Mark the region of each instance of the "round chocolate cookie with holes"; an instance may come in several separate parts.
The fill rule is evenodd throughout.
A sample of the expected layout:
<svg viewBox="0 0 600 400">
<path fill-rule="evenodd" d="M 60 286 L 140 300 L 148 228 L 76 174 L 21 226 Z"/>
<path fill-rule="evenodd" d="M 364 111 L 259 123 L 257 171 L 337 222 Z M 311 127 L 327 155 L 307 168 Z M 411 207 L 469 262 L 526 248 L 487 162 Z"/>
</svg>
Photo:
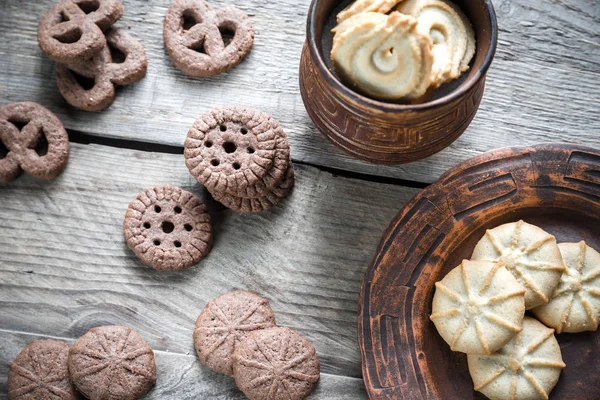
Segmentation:
<svg viewBox="0 0 600 400">
<path fill-rule="evenodd" d="M 185 144 L 185 152 L 186 164 L 192 175 L 209 190 L 215 199 L 234 211 L 243 212 L 256 212 L 270 209 L 289 193 L 293 185 L 294 174 L 290 156 L 290 148 L 285 133 L 277 121 L 261 111 L 242 107 L 219 107 L 203 115 L 189 131 Z"/>
<path fill-rule="evenodd" d="M 103 326 L 92 329 L 78 339 L 69 351 L 68 366 L 71 378 L 78 390 L 90 400 L 132 400 L 140 398 L 152 388 L 156 381 L 156 367 L 153 350 L 141 337 L 138 333 L 127 327 L 121 326 Z"/>
<path fill-rule="evenodd" d="M 41 400 L 45 399 L 66 400 L 75 400 L 79 397 L 69 378 L 68 363 L 69 346 L 65 342 L 54 340 L 35 340 L 22 349 L 10 366 L 8 378 L 8 400 Z"/>
<path fill-rule="evenodd" d="M 232 376 L 232 356 L 237 345 L 246 338 L 248 334 L 254 331 L 275 326 L 275 317 L 267 300 L 251 293 L 237 290 L 220 296 L 208 303 L 197 319 L 193 336 L 195 349 L 202 364 L 220 373 Z"/>
<path fill-rule="evenodd" d="M 320 362 L 313 345 L 298 333 L 288 328 L 282 327 L 277 327 L 258 331 L 252 333 L 241 343 L 236 348 L 233 359 L 233 371 L 236 383 L 249 400 L 260 400 L 267 399 L 272 400 L 287 399 L 298 400 L 305 399 L 313 390 L 320 377 Z"/>
<path fill-rule="evenodd" d="M 175 66 L 183 72 L 191 76 L 214 76 L 226 71 L 239 64 L 250 51 L 253 45 L 254 35 L 254 29 L 250 18 L 242 11 L 232 6 L 215 10 L 204 0 L 175 0 L 168 9 L 164 22 L 164 38 L 165 46 Z"/>
<path fill-rule="evenodd" d="M 193 194 L 176 187 L 167 185 L 144 190 L 129 206 L 124 223 L 124 236 L 129 247 L 142 262 L 158 270 L 179 270 L 191 267 L 207 256 L 212 246 L 212 231 L 210 219 L 206 206 Z"/>
</svg>

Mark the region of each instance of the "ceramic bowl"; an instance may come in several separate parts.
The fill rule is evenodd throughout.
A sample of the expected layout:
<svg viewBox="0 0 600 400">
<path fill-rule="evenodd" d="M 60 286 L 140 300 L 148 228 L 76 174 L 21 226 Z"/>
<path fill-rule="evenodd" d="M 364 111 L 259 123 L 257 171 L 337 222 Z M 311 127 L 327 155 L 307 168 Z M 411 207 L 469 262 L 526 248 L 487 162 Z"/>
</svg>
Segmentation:
<svg viewBox="0 0 600 400">
<path fill-rule="evenodd" d="M 476 113 L 484 92 L 486 74 L 495 54 L 498 32 L 495 12 L 491 0 L 453 0 L 472 22 L 476 37 L 477 49 L 469 70 L 458 79 L 439 87 L 428 102 L 420 104 L 399 104 L 374 100 L 354 91 L 343 83 L 335 73 L 330 58 L 333 36 L 330 31 L 335 25 L 335 15 L 349 4 L 351 0 L 313 0 L 309 10 L 307 25 L 307 39 L 302 52 L 300 67 L 300 90 L 307 112 L 320 131 L 337 146 L 359 159 L 380 164 L 402 164 L 425 158 L 447 147 L 466 130 Z"/>
</svg>

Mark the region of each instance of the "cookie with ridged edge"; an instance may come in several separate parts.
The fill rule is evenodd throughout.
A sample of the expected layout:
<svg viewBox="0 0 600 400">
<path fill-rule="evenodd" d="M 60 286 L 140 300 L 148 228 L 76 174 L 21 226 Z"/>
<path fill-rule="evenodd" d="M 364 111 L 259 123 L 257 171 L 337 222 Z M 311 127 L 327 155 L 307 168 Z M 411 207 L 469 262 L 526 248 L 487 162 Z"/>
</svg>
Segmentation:
<svg viewBox="0 0 600 400">
<path fill-rule="evenodd" d="M 22 349 L 10 366 L 8 377 L 8 400 L 42 400 L 46 399 L 65 400 L 74 400 L 80 398 L 70 380 L 68 368 L 68 359 L 69 347 L 65 342 L 54 340 L 35 340 Z"/>
<path fill-rule="evenodd" d="M 198 119 L 190 130 L 186 139 L 184 152 L 186 164 L 192 175 L 211 192 L 225 193 L 229 191 L 244 194 L 246 187 L 255 184 L 265 177 L 273 165 L 275 159 L 279 124 L 269 116 L 258 110 L 236 106 L 215 108 Z"/>
<path fill-rule="evenodd" d="M 238 185 L 234 187 L 228 186 L 226 193 L 235 197 L 240 197 L 249 199 L 262 197 L 277 188 L 285 178 L 290 162 L 290 147 L 283 129 L 278 125 L 276 129 L 276 152 L 274 158 L 274 162 L 272 166 L 268 171 L 266 175 L 254 184 L 249 184 L 247 179 L 238 180 Z"/>
<path fill-rule="evenodd" d="M 208 303 L 197 319 L 193 336 L 194 340 L 194 346 L 201 363 L 217 372 L 229 375 L 233 375 L 232 364 L 232 359 L 235 348 L 250 332 L 275 326 L 275 316 L 267 300 L 252 293 L 240 290 L 227 293 L 216 298 Z"/>
<path fill-rule="evenodd" d="M 30 102 L 17 102 L 0 107 L 0 147 L 4 147 L 6 153 L 4 157 L 0 159 L 0 183 L 7 183 L 13 181 L 24 171 L 28 174 L 41 179 L 51 179 L 60 175 L 66 166 L 69 158 L 69 140 L 68 135 L 61 121 L 51 111 L 36 103 Z"/>
<path fill-rule="evenodd" d="M 558 381 L 562 370 L 565 366 L 562 359 L 561 350 L 553 330 L 531 317 L 525 317 L 523 321 L 523 329 L 506 345 L 497 352 L 490 355 L 467 355 L 468 367 L 474 383 L 474 389 L 482 393 L 492 400 L 521 400 L 548 399 L 551 391 Z"/>
<path fill-rule="evenodd" d="M 237 387 L 251 400 L 278 400 L 289 399 L 296 400 L 305 399 L 313 390 L 320 377 L 320 362 L 313 345 L 298 333 L 288 328 L 282 327 L 278 327 L 253 332 L 243 342 L 238 345 L 234 354 L 233 372 Z"/>
<path fill-rule="evenodd" d="M 536 226 L 520 220 L 514 223 L 507 223 L 486 231 L 485 235 L 477 244 L 472 255 L 472 260 L 482 260 L 500 262 L 512 273 L 526 290 L 525 301 L 526 309 L 530 309 L 547 303 L 560 281 L 560 277 L 565 269 L 561 254 L 554 236 L 553 236 Z"/>
<path fill-rule="evenodd" d="M 212 232 L 210 218 L 205 205 L 194 195 L 177 187 L 166 185 L 144 190 L 129 206 L 124 223 L 124 236 L 129 247 L 142 262 L 158 270 L 179 270 L 188 268 L 199 262 L 208 255 L 212 246 Z"/>
<path fill-rule="evenodd" d="M 484 261 L 472 261 L 464 260 L 460 265 L 452 270 L 440 281 L 435 284 L 436 290 L 433 298 L 431 319 L 435 325 L 439 334 L 450 346 L 452 350 L 470 354 L 490 354 L 498 350 L 512 339 L 516 333 L 520 332 L 525 311 L 524 300 L 525 291 L 516 279 L 502 264 Z"/>
<path fill-rule="evenodd" d="M 137 332 L 125 326 L 101 326 L 90 330 L 76 341 L 69 351 L 68 365 L 71 378 L 78 390 L 90 400 L 132 400 L 140 398 L 152 388 L 156 381 L 156 365 L 153 351 Z"/>
<path fill-rule="evenodd" d="M 559 285 L 552 295 L 549 303 L 533 309 L 532 311 L 537 318 L 546 325 L 555 329 L 557 333 L 570 332 L 597 331 L 600 320 L 600 253 L 588 246 L 582 241 L 578 243 L 562 243 L 558 245 L 564 260 L 566 270 L 561 277 Z"/>
<path fill-rule="evenodd" d="M 260 212 L 272 209 L 276 205 L 292 191 L 294 184 L 294 171 L 293 166 L 290 160 L 283 180 L 279 183 L 277 187 L 264 195 L 257 198 L 253 198 L 237 197 L 229 194 L 211 193 L 214 199 L 234 211 L 243 213 Z"/>
</svg>

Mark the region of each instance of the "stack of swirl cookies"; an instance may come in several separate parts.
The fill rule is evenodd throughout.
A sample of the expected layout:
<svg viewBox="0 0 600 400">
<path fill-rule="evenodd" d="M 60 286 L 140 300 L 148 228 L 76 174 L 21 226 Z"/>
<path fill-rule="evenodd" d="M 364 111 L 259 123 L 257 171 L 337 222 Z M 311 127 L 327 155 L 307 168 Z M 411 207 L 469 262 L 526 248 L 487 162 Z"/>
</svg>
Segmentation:
<svg viewBox="0 0 600 400">
<path fill-rule="evenodd" d="M 38 29 L 38 41 L 41 49 L 49 58 L 57 63 L 56 72 L 56 80 L 60 92 L 67 102 L 77 108 L 88 111 L 100 111 L 110 106 L 115 98 L 115 85 L 127 85 L 140 80 L 146 75 L 147 61 L 144 46 L 123 29 L 114 28 L 113 24 L 123 15 L 124 9 L 120 0 L 62 0 L 51 8 L 41 20 Z"/>
<path fill-rule="evenodd" d="M 294 184 L 294 172 L 290 156 L 290 148 L 285 133 L 277 121 L 259 110 L 239 107 L 220 107 L 208 112 L 195 122 L 188 134 L 185 144 L 185 156 L 186 164 L 192 175 L 203 184 L 216 200 L 236 212 L 258 212 L 270 209 L 288 195 Z"/>
<path fill-rule="evenodd" d="M 563 361 L 560 347 L 554 333 L 596 331 L 600 321 L 600 254 L 583 242 L 557 244 L 554 237 L 537 226 L 519 221 L 488 230 L 475 247 L 471 260 L 465 260 L 437 283 L 430 316 L 440 335 L 450 346 L 452 350 L 466 353 L 469 368 L 475 389 L 493 400 L 514 399 L 546 399 L 559 380 L 562 369 L 566 367 Z M 528 309 L 537 319 L 524 314 Z"/>
</svg>

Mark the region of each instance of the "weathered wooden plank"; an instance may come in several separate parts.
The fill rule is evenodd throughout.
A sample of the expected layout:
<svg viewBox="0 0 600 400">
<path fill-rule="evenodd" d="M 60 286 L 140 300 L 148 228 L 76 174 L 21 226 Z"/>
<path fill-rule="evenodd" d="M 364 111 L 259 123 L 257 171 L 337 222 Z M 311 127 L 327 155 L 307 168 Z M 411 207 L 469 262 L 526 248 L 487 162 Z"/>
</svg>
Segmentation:
<svg viewBox="0 0 600 400">
<path fill-rule="evenodd" d="M 174 353 L 155 350 L 155 354 L 157 366 L 157 385 L 143 398 L 148 400 L 153 399 L 176 399 L 181 400 L 214 399 L 241 400 L 246 398 L 236 387 L 233 379 L 216 373 L 202 366 L 197 358 L 193 353 L 187 354 Z M 0 329 L 0 399 L 6 398 L 8 370 L 10 364 L 22 348 L 33 340 L 40 339 L 57 339 L 72 344 L 76 339 L 13 332 Z M 336 375 L 322 374 L 320 382 L 310 398 L 314 400 L 324 400 L 335 399 L 344 400 L 367 399 L 362 380 L 358 378 L 353 378 Z"/>
<path fill-rule="evenodd" d="M 594 83 L 600 76 L 600 53 L 597 48 L 597 39 L 600 35 L 600 3 L 594 0 L 495 0 L 500 29 L 498 54 L 488 76 L 486 93 L 478 115 L 466 133 L 451 147 L 428 159 L 407 166 L 380 167 L 353 160 L 329 144 L 316 130 L 306 114 L 298 90 L 298 65 L 309 1 L 278 1 L 246 0 L 237 4 L 254 17 L 257 32 L 255 46 L 247 60 L 230 72 L 218 77 L 204 79 L 190 78 L 174 69 L 164 49 L 162 37 L 162 20 L 169 2 L 156 0 L 124 0 L 126 11 L 120 26 L 131 25 L 131 32 L 146 45 L 150 63 L 148 76 L 140 83 L 121 89 L 114 105 L 103 113 L 91 114 L 75 110 L 67 105 L 58 93 L 54 80 L 54 66 L 39 50 L 36 39 L 36 30 L 39 19 L 54 0 L 23 2 L 19 0 L 0 0 L 0 31 L 4 40 L 0 43 L 0 104 L 24 100 L 36 100 L 49 107 L 61 117 L 68 128 L 98 135 L 154 142 L 180 146 L 194 119 L 214 106 L 235 103 L 261 108 L 281 121 L 289 134 L 294 160 L 354 171 L 426 182 L 431 182 L 451 166 L 480 152 L 502 146 L 552 141 L 576 142 L 600 147 L 600 86 Z M 230 0 L 211 0 L 216 7 L 231 4 Z"/>
<path fill-rule="evenodd" d="M 181 155 L 150 153 L 99 146 L 73 144 L 71 160 L 65 172 L 54 181 L 44 182 L 24 176 L 11 184 L 0 188 L 0 329 L 72 338 L 78 337 L 95 325 L 124 324 L 136 330 L 157 350 L 193 354 L 192 332 L 196 317 L 210 299 L 233 289 L 251 290 L 270 299 L 278 324 L 298 330 L 315 345 L 323 363 L 323 373 L 360 377 L 360 356 L 356 341 L 357 298 L 364 271 L 370 261 L 383 229 L 405 202 L 416 193 L 416 189 L 337 177 L 309 166 L 296 166 L 296 186 L 290 197 L 271 212 L 249 215 L 235 214 L 214 203 L 209 203 L 215 233 L 215 246 L 208 258 L 194 268 L 178 272 L 158 272 L 139 263 L 123 242 L 122 224 L 126 208 L 143 188 L 161 184 L 175 184 L 203 196 L 203 190 L 188 173 Z"/>
</svg>

